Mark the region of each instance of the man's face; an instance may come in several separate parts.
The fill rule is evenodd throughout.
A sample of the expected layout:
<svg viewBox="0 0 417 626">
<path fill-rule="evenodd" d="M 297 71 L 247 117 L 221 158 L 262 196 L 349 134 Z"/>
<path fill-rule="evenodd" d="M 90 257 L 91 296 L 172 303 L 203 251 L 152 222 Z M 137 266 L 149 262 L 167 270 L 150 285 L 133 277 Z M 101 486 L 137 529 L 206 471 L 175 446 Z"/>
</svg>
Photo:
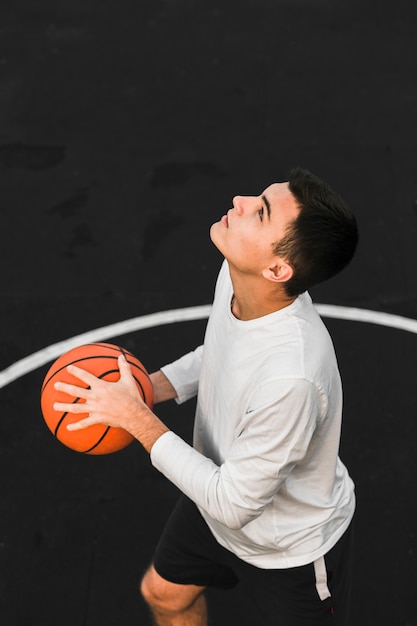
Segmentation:
<svg viewBox="0 0 417 626">
<path fill-rule="evenodd" d="M 210 230 L 210 237 L 214 244 L 229 262 L 239 270 L 245 272 L 258 274 L 275 262 L 276 258 L 273 253 L 274 246 L 284 235 L 288 226 L 297 216 L 299 212 L 295 198 L 289 190 L 287 182 L 271 184 L 260 196 L 236 196 L 233 200 L 233 207 L 222 217 L 220 221 L 213 224 Z"/>
</svg>

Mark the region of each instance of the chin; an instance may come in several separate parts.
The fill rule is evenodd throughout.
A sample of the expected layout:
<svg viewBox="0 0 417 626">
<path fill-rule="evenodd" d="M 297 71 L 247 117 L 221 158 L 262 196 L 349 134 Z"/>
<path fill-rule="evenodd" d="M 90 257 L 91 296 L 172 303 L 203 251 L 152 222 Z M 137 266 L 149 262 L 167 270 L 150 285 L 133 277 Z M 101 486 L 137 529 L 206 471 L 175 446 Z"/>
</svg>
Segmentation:
<svg viewBox="0 0 417 626">
<path fill-rule="evenodd" d="M 223 254 L 223 250 L 222 241 L 219 231 L 219 227 L 218 229 L 219 224 L 220 223 L 216 222 L 211 227 L 209 232 L 210 238 L 215 247 Z"/>
<path fill-rule="evenodd" d="M 210 228 L 209 233 L 210 238 L 212 242 L 216 245 L 216 241 L 218 240 L 217 232 L 219 224 L 219 222 L 215 222 Z"/>
</svg>

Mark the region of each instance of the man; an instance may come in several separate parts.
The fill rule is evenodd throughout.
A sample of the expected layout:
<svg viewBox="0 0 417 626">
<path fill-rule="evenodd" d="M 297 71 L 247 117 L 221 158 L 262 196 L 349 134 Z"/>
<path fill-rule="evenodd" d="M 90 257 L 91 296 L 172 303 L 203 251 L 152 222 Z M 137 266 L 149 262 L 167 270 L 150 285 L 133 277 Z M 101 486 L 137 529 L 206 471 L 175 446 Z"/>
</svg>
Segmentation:
<svg viewBox="0 0 417 626">
<path fill-rule="evenodd" d="M 353 257 L 358 238 L 356 221 L 341 199 L 323 182 L 302 168 L 292 171 L 288 182 L 271 184 L 259 197 L 234 197 L 232 209 L 210 228 L 211 240 L 225 257 L 217 282 L 215 296 L 203 346 L 151 375 L 156 403 L 174 398 L 180 403 L 198 393 L 193 448 L 168 429 L 140 399 L 126 360 L 119 358 L 120 382 L 108 384 L 74 366 L 69 370 L 90 387 L 86 390 L 59 382 L 55 387 L 84 399 L 86 404 L 57 404 L 58 411 L 89 412 L 89 417 L 67 427 L 73 430 L 101 422 L 130 431 L 150 454 L 152 463 L 184 493 L 169 520 L 157 548 L 153 562 L 142 582 L 142 592 L 158 625 L 207 625 L 207 609 L 203 591 L 210 586 L 229 588 L 240 582 L 255 608 L 259 623 L 280 626 L 348 624 L 351 523 L 355 509 L 354 486 L 338 455 L 342 407 L 341 381 L 331 340 L 311 301 L 307 289 L 343 269 Z"/>
</svg>

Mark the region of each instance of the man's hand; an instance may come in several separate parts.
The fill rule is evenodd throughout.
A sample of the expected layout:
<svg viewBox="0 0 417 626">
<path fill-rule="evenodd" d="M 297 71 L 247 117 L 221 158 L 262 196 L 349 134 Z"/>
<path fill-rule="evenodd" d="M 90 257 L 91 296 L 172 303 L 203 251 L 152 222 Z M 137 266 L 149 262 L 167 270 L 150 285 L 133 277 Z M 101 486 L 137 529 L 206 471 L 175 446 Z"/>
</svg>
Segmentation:
<svg viewBox="0 0 417 626">
<path fill-rule="evenodd" d="M 60 382 L 55 383 L 55 389 L 84 400 L 84 402 L 74 403 L 54 403 L 54 409 L 61 412 L 67 412 L 72 414 L 89 413 L 88 417 L 67 426 L 68 430 L 79 430 L 97 424 L 102 424 L 126 430 L 140 442 L 149 453 L 157 438 L 169 430 L 157 417 L 144 402 L 141 397 L 129 365 L 122 354 L 118 359 L 120 378 L 118 382 L 109 382 L 101 380 L 85 370 L 73 365 L 67 367 L 68 372 L 89 386 L 87 389 L 66 383 Z"/>
</svg>

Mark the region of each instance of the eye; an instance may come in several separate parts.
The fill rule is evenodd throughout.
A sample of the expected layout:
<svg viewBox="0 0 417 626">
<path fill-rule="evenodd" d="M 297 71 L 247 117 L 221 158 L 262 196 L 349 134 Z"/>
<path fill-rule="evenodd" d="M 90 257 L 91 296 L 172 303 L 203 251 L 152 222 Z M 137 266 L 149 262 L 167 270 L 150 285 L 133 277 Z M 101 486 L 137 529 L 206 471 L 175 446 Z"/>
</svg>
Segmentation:
<svg viewBox="0 0 417 626">
<path fill-rule="evenodd" d="M 263 207 L 258 211 L 258 215 L 261 221 L 263 221 L 264 213 L 264 207 Z"/>
</svg>

